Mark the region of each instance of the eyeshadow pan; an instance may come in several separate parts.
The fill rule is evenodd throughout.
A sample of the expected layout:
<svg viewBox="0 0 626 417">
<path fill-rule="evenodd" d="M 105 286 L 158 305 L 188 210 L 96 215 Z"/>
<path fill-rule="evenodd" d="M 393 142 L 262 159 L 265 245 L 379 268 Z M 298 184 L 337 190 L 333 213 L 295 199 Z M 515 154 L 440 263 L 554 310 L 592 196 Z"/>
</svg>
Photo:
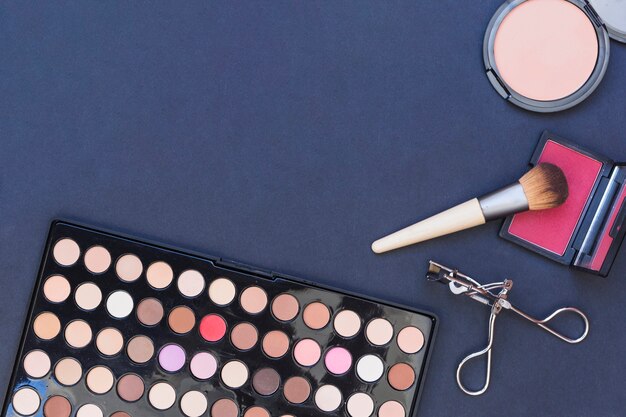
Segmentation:
<svg viewBox="0 0 626 417">
<path fill-rule="evenodd" d="M 238 417 L 239 413 L 239 409 L 235 402 L 230 399 L 223 398 L 218 400 L 212 405 L 211 410 L 211 417 Z"/>
<path fill-rule="evenodd" d="M 311 385 L 304 377 L 295 376 L 286 380 L 283 389 L 283 394 L 285 398 L 291 403 L 296 404 L 300 404 L 305 402 L 309 397 L 311 393 Z"/>
<path fill-rule="evenodd" d="M 131 417 L 128 413 L 121 411 L 117 411 L 110 415 L 112 416 L 109 417 Z"/>
<path fill-rule="evenodd" d="M 255 391 L 261 395 L 266 396 L 274 394 L 278 389 L 280 385 L 281 379 L 278 373 L 274 369 L 270 368 L 260 368 L 253 376 L 252 381 L 252 385 Z"/>
<path fill-rule="evenodd" d="M 44 351 L 40 350 L 32 350 L 24 356 L 23 366 L 26 373 L 32 378 L 38 379 L 43 377 L 48 374 L 51 368 L 51 361 L 49 356 Z"/>
<path fill-rule="evenodd" d="M 224 365 L 221 371 L 221 377 L 223 382 L 227 387 L 232 388 L 239 388 L 244 385 L 247 381 L 249 376 L 249 372 L 247 366 L 242 362 L 238 360 L 231 360 Z"/>
<path fill-rule="evenodd" d="M 266 292 L 261 288 L 257 286 L 252 286 L 245 289 L 242 293 L 240 299 L 240 303 L 242 307 L 247 313 L 252 314 L 257 314 L 261 312 L 266 308 L 268 301 L 268 297 Z"/>
<path fill-rule="evenodd" d="M 134 307 L 134 303 L 131 295 L 127 292 L 123 290 L 118 290 L 111 293 L 108 297 L 106 303 L 106 308 L 110 315 L 116 318 L 121 319 L 126 317 L 130 315 Z"/>
<path fill-rule="evenodd" d="M 198 391 L 192 390 L 185 393 L 181 399 L 180 404 L 181 410 L 185 416 L 190 417 L 200 417 L 207 411 L 208 407 L 208 402 L 206 396 L 202 393 Z"/>
<path fill-rule="evenodd" d="M 136 255 L 130 254 L 125 254 L 120 257 L 117 261 L 115 267 L 116 273 L 119 278 L 124 282 L 128 283 L 136 281 L 141 275 L 143 271 L 143 265 L 140 259 Z"/>
<path fill-rule="evenodd" d="M 290 294 L 284 293 L 274 298 L 271 308 L 273 314 L 276 319 L 280 321 L 288 322 L 294 319 L 297 315 L 299 311 L 299 303 L 296 297 Z"/>
<path fill-rule="evenodd" d="M 61 385 L 68 386 L 72 386 L 78 383 L 82 375 L 82 367 L 80 363 L 76 359 L 67 357 L 60 360 L 55 366 L 54 373 L 57 380 Z"/>
<path fill-rule="evenodd" d="M 139 322 L 146 326 L 153 326 L 159 323 L 162 319 L 164 315 L 164 309 L 162 303 L 158 299 L 154 298 L 146 298 L 141 300 L 137 307 L 136 312 L 137 318 Z"/>
<path fill-rule="evenodd" d="M 101 408 L 94 404 L 89 403 L 83 405 L 78 409 L 75 417 L 104 417 L 104 415 Z"/>
<path fill-rule="evenodd" d="M 406 390 L 412 386 L 415 381 L 415 373 L 411 366 L 405 363 L 399 363 L 394 365 L 389 369 L 388 376 L 388 381 L 391 386 L 395 389 L 401 391 Z"/>
<path fill-rule="evenodd" d="M 127 353 L 129 357 L 132 361 L 136 363 L 141 364 L 148 362 L 154 355 L 155 349 L 154 345 L 151 339 L 146 336 L 142 335 L 138 335 L 133 337 L 129 342 L 127 346 Z"/>
<path fill-rule="evenodd" d="M 36 390 L 31 387 L 23 387 L 17 390 L 13 396 L 12 401 L 12 405 L 15 411 L 19 414 L 23 416 L 29 416 L 37 412 L 41 403 L 41 400 Z"/>
<path fill-rule="evenodd" d="M 44 295 L 49 302 L 56 303 L 60 303 L 65 301 L 69 296 L 71 292 L 71 287 L 69 282 L 66 278 L 61 275 L 52 275 L 45 281 L 43 289 Z"/>
<path fill-rule="evenodd" d="M 378 413 L 378 417 L 406 417 L 406 413 L 404 407 L 399 402 L 395 401 L 387 401 L 380 406 Z"/>
<path fill-rule="evenodd" d="M 130 373 L 122 376 L 119 380 L 117 384 L 117 392 L 120 398 L 128 402 L 135 402 L 139 400 L 143 395 L 145 390 L 145 386 L 142 378 L 136 374 Z"/>
<path fill-rule="evenodd" d="M 190 364 L 190 369 L 193 376 L 201 380 L 205 380 L 210 378 L 216 373 L 218 364 L 216 358 L 211 354 L 207 352 L 199 352 L 192 357 Z"/>
<path fill-rule="evenodd" d="M 124 339 L 120 331 L 114 328 L 110 327 L 102 329 L 97 335 L 96 338 L 96 347 L 103 355 L 108 356 L 113 356 L 118 354 L 122 350 L 124 343 Z"/>
<path fill-rule="evenodd" d="M 98 286 L 91 282 L 86 282 L 79 285 L 76 289 L 74 296 L 76 304 L 82 309 L 86 311 L 91 311 L 97 308 L 100 304 L 102 300 L 102 293 Z"/>
<path fill-rule="evenodd" d="M 351 417 L 369 417 L 373 414 L 375 406 L 373 399 L 369 395 L 365 393 L 360 392 L 352 395 L 348 400 L 346 404 L 346 408 L 348 413 Z"/>
<path fill-rule="evenodd" d="M 44 404 L 43 411 L 44 417 L 70 417 L 72 408 L 70 403 L 68 399 L 60 395 L 55 395 L 48 398 Z"/>
<path fill-rule="evenodd" d="M 320 302 L 313 302 L 306 306 L 303 312 L 303 319 L 306 325 L 310 328 L 316 330 L 322 329 L 329 323 L 330 319 L 330 311 L 327 306 Z"/>
<path fill-rule="evenodd" d="M 93 336 L 91 328 L 88 323 L 83 320 L 78 319 L 70 322 L 66 327 L 64 333 L 65 339 L 68 344 L 72 347 L 77 348 L 83 348 L 88 345 L 91 341 Z"/>
<path fill-rule="evenodd" d="M 274 330 L 267 333 L 264 337 L 262 343 L 262 348 L 265 354 L 271 358 L 279 358 L 285 355 L 289 348 L 290 341 L 288 336 L 283 332 L 278 330 Z"/>
<path fill-rule="evenodd" d="M 389 321 L 385 319 L 381 318 L 376 318 L 369 322 L 366 329 L 366 336 L 369 342 L 376 346 L 381 346 L 385 345 L 390 342 L 393 337 L 393 327 Z"/>
<path fill-rule="evenodd" d="M 201 294 L 204 289 L 205 285 L 204 278 L 201 273 L 195 270 L 187 270 L 180 274 L 177 282 L 177 286 L 180 293 L 186 297 L 190 298 L 194 298 Z"/>
<path fill-rule="evenodd" d="M 216 305 L 223 306 L 230 304 L 234 300 L 236 293 L 236 288 L 232 281 L 226 278 L 218 278 L 211 283 L 209 287 L 209 297 Z"/>
<path fill-rule="evenodd" d="M 402 351 L 408 354 L 412 354 L 416 353 L 421 350 L 424 344 L 424 336 L 422 332 L 417 328 L 412 326 L 404 327 L 398 334 L 397 341 L 398 345 Z"/>
<path fill-rule="evenodd" d="M 226 332 L 227 326 L 225 320 L 220 316 L 216 314 L 209 314 L 202 318 L 199 326 L 199 330 L 202 337 L 207 341 L 212 342 L 216 342 L 222 339 Z"/>
<path fill-rule="evenodd" d="M 158 382 L 153 385 L 150 389 L 148 394 L 148 398 L 149 402 L 155 409 L 160 410 L 166 410 L 172 407 L 176 400 L 176 393 L 174 388 L 169 384 L 165 382 Z"/>
<path fill-rule="evenodd" d="M 183 334 L 187 333 L 191 331 L 195 325 L 195 316 L 193 312 L 189 307 L 185 306 L 180 306 L 173 308 L 168 317 L 168 323 L 172 331 L 178 334 Z"/>
<path fill-rule="evenodd" d="M 174 276 L 173 270 L 168 263 L 162 261 L 158 261 L 151 264 L 148 268 L 146 272 L 146 277 L 149 284 L 151 286 L 155 289 L 164 289 L 168 287 L 173 280 Z"/>
<path fill-rule="evenodd" d="M 293 352 L 295 361 L 302 366 L 309 367 L 315 365 L 319 360 L 321 356 L 321 347 L 315 340 L 311 339 L 302 339 L 295 344 Z"/>
<path fill-rule="evenodd" d="M 76 263 L 80 256 L 80 249 L 77 243 L 73 239 L 65 238 L 58 241 L 55 245 L 53 249 L 53 256 L 55 260 L 59 265 L 64 266 L 70 266 Z"/>
<path fill-rule="evenodd" d="M 350 368 L 352 364 L 352 356 L 348 350 L 342 347 L 334 347 L 329 350 L 326 353 L 324 361 L 326 367 L 329 372 L 335 375 L 342 375 L 346 373 Z"/>
<path fill-rule="evenodd" d="M 158 358 L 161 368 L 168 372 L 178 372 L 184 366 L 186 358 L 186 354 L 184 349 L 180 346 L 172 343 L 164 346 L 159 352 Z"/>
<path fill-rule="evenodd" d="M 377 381 L 381 378 L 384 372 L 384 364 L 382 360 L 377 355 L 369 354 L 365 355 L 358 360 L 356 364 L 356 371 L 358 376 L 364 381 L 369 383 Z"/>
<path fill-rule="evenodd" d="M 93 246 L 87 250 L 84 256 L 84 262 L 87 269 L 91 272 L 95 274 L 99 274 L 103 273 L 110 267 L 111 261 L 111 256 L 108 250 L 101 246 Z"/>
<path fill-rule="evenodd" d="M 238 349 L 244 351 L 252 349 L 256 344 L 258 340 L 258 332 L 255 326 L 247 322 L 243 322 L 238 324 L 234 326 L 231 332 L 231 341 L 234 346 Z"/>
<path fill-rule="evenodd" d="M 104 366 L 96 366 L 89 370 L 86 376 L 86 384 L 90 391 L 96 394 L 104 394 L 111 390 L 114 384 L 114 377 L 110 369 Z"/>
<path fill-rule="evenodd" d="M 336 386 L 332 385 L 322 385 L 316 392 L 314 397 L 315 403 L 319 409 L 326 412 L 330 412 L 334 411 L 339 408 L 342 402 L 342 395 L 340 391 Z"/>
<path fill-rule="evenodd" d="M 33 323 L 33 330 L 36 336 L 44 340 L 50 340 L 55 338 L 59 333 L 61 328 L 61 324 L 57 316 L 50 312 L 41 312 L 35 319 Z"/>
<path fill-rule="evenodd" d="M 244 413 L 244 417 L 271 417 L 269 413 L 265 408 L 257 406 L 255 406 L 248 408 Z"/>
<path fill-rule="evenodd" d="M 351 310 L 343 310 L 338 313 L 335 317 L 333 324 L 335 331 L 341 336 L 345 338 L 350 338 L 356 335 L 359 331 L 361 327 L 361 319 L 359 315 L 355 312 Z"/>
</svg>

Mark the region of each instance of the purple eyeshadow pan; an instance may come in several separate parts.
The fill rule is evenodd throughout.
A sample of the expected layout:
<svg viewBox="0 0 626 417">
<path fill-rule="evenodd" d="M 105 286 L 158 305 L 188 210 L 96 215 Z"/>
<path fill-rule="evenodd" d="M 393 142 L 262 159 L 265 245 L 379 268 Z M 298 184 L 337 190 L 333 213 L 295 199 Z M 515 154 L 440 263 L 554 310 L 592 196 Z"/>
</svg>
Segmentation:
<svg viewBox="0 0 626 417">
<path fill-rule="evenodd" d="M 180 346 L 176 344 L 167 344 L 159 351 L 158 358 L 160 366 L 167 372 L 176 372 L 182 369 L 185 363 L 186 357 L 184 349 Z"/>
<path fill-rule="evenodd" d="M 431 314 L 318 287 L 312 283 L 278 275 L 270 279 L 254 268 L 234 266 L 217 258 L 198 256 L 64 222 L 53 223 L 34 296 L 1 417 L 137 417 L 160 414 L 199 417 L 407 417 L 413 414 L 437 324 Z"/>
</svg>

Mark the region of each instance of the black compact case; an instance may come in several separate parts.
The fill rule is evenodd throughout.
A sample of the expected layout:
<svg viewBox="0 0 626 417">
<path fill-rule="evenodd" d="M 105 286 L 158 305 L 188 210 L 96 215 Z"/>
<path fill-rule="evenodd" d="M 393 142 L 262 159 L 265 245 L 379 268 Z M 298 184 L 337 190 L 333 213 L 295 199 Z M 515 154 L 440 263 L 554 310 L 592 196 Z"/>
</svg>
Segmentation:
<svg viewBox="0 0 626 417">
<path fill-rule="evenodd" d="M 44 404 L 49 397 L 57 395 L 65 397 L 72 406 L 72 417 L 83 404 L 93 404 L 100 408 L 104 417 L 122 411 L 133 417 L 153 415 L 184 416 L 179 401 L 186 391 L 200 391 L 208 400 L 208 409 L 203 415 L 212 416 L 211 407 L 219 399 L 228 398 L 237 404 L 239 416 L 244 416 L 251 406 L 264 407 L 272 417 L 287 416 L 350 416 L 345 403 L 355 392 L 367 393 L 376 405 L 372 415 L 377 415 L 382 404 L 391 401 L 402 404 L 407 416 L 414 415 L 422 389 L 437 327 L 437 319 L 433 314 L 321 286 L 310 282 L 220 259 L 190 253 L 57 220 L 51 227 L 3 409 L 2 416 L 21 416 L 14 409 L 12 398 L 20 388 L 29 387 L 37 392 L 41 402 L 33 416 L 44 416 Z M 73 348 L 65 341 L 63 329 L 71 320 L 84 319 L 92 328 L 94 337 L 102 329 L 113 326 L 123 334 L 124 348 L 114 357 L 102 355 L 95 346 L 94 340 L 82 349 Z M 160 299 L 165 311 L 165 317 L 157 326 L 147 327 L 138 322 L 135 311 L 139 301 L 149 297 Z M 157 358 L 159 348 L 170 343 L 176 343 L 187 352 L 185 366 L 177 373 L 168 372 L 160 367 Z M 82 310 L 73 299 L 76 286 L 87 281 L 95 282 L 102 292 L 104 300 L 99 307 L 89 312 Z M 198 351 L 209 351 L 218 359 L 217 373 L 207 380 L 197 380 L 189 370 L 189 359 Z M 85 383 L 85 373 L 97 364 L 110 368 L 116 380 L 111 390 L 103 394 L 94 394 Z M 129 359 L 126 349 L 128 341 L 138 334 L 145 335 L 154 341 L 155 355 L 148 363 L 136 364 Z M 108 294 L 122 288 L 133 297 L 135 310 L 123 320 L 113 317 L 104 306 Z M 289 350 L 284 357 L 277 359 L 265 355 L 260 345 L 262 336 L 273 330 L 281 330 L 290 336 Z M 313 366 L 303 367 L 293 359 L 294 342 L 306 338 L 316 339 L 322 349 L 321 359 Z M 208 284 L 219 277 L 226 277 L 236 285 L 237 296 L 230 305 L 220 306 L 212 302 L 207 295 Z M 259 395 L 252 386 L 251 378 L 255 371 L 266 366 L 275 369 L 281 377 L 280 388 L 272 395 Z M 190 306 L 197 319 L 192 331 L 184 335 L 177 334 L 168 327 L 167 315 L 175 306 Z M 258 329 L 259 341 L 254 348 L 243 352 L 231 343 L 230 332 L 234 325 L 242 322 L 250 322 Z M 234 359 L 240 360 L 248 367 L 250 378 L 241 388 L 228 388 L 219 375 L 224 363 Z M 175 280 L 166 288 L 157 291 L 145 281 L 146 267 L 157 260 L 171 265 Z M 335 375 L 327 370 L 324 363 L 325 351 L 334 346 L 344 347 L 352 354 L 352 364 L 347 374 Z M 64 357 L 73 357 L 82 364 L 82 375 L 79 382 L 72 386 L 62 386 L 54 375 L 55 364 Z M 116 276 L 115 261 L 124 254 L 133 254 L 140 258 L 144 266 L 142 277 L 133 282 L 124 282 Z M 85 268 L 82 256 L 88 248 L 100 245 L 107 249 L 112 257 L 111 266 L 102 274 L 94 275 Z M 274 317 L 270 308 L 273 299 L 284 292 L 295 296 L 299 303 L 299 313 L 292 322 L 283 322 Z M 144 379 L 145 391 L 138 401 L 128 402 L 120 398 L 116 390 L 119 377 L 132 372 Z M 220 315 L 227 323 L 226 336 L 217 342 L 209 342 L 201 336 L 198 328 L 201 317 L 212 313 Z M 176 279 L 180 273 L 190 269 L 198 271 L 204 276 L 205 288 L 196 298 L 183 297 L 177 288 Z M 243 309 L 238 301 L 242 290 L 250 286 L 258 286 L 266 292 L 269 306 L 254 316 Z M 311 394 L 307 401 L 300 404 L 289 403 L 283 395 L 283 383 L 291 376 L 303 376 L 310 384 Z M 176 402 L 167 410 L 156 410 L 148 399 L 149 388 L 159 381 L 165 381 L 176 389 Z M 50 303 L 43 294 L 43 283 L 57 273 L 69 281 L 73 293 L 62 303 Z M 44 311 L 53 313 L 60 319 L 62 331 L 53 340 L 43 340 L 34 333 L 33 320 Z M 358 359 L 366 354 L 378 356 L 384 364 L 384 375 L 376 382 L 364 382 L 355 370 Z M 73 239 L 81 249 L 81 258 L 71 266 L 58 265 L 52 254 L 53 245 L 63 238 Z M 360 331 L 353 337 L 342 337 L 333 329 L 333 319 L 338 312 L 347 309 L 356 312 L 361 320 Z M 374 346 L 365 334 L 366 325 L 374 318 L 383 318 L 393 325 L 393 339 L 383 346 Z M 315 330 L 304 324 L 302 311 L 306 305 L 318 301 L 330 309 L 330 321 L 323 329 Z M 25 355 L 34 350 L 43 350 L 49 357 L 52 365 L 50 371 L 42 378 L 34 378 L 26 372 L 23 363 Z M 334 385 L 342 394 L 342 402 L 338 409 L 330 413 L 322 411 L 313 400 L 316 390 L 323 385 Z M 415 371 L 415 380 L 407 390 L 394 389 L 387 380 L 390 366 L 400 363 L 407 364 Z M 400 329 L 414 326 L 422 332 L 424 339 L 423 347 L 416 353 L 406 353 L 399 347 L 397 339 Z"/>
<path fill-rule="evenodd" d="M 569 197 L 563 206 L 547 210 L 520 213 L 508 217 L 501 228 L 500 236 L 560 263 L 602 276 L 607 276 L 623 241 L 626 231 L 623 226 L 626 219 L 626 164 L 619 163 L 550 132 L 544 131 L 530 161 L 531 166 L 544 162 L 553 163 L 562 169 L 568 181 Z"/>
</svg>

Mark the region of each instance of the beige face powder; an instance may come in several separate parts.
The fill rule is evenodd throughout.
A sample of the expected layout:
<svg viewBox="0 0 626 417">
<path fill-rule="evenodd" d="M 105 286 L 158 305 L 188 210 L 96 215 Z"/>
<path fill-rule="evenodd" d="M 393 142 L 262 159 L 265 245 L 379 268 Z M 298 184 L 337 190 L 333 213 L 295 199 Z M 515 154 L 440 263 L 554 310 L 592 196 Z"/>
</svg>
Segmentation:
<svg viewBox="0 0 626 417">
<path fill-rule="evenodd" d="M 529 0 L 519 4 L 506 15 L 500 24 L 495 36 L 494 53 L 497 73 L 510 88 L 521 95 L 534 100 L 547 101 L 562 99 L 578 91 L 587 81 L 593 72 L 598 58 L 598 41 L 594 26 L 585 13 L 575 5 L 565 0 Z"/>
</svg>

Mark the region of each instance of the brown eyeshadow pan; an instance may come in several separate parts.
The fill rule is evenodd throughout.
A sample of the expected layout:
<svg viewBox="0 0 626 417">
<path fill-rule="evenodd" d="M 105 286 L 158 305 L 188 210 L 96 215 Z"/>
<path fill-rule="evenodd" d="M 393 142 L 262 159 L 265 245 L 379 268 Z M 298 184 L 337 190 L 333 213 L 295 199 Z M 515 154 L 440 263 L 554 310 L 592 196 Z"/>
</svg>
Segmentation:
<svg viewBox="0 0 626 417">
<path fill-rule="evenodd" d="M 404 417 L 413 411 L 435 328 L 433 316 L 319 287 L 311 283 L 280 276 L 270 278 L 256 270 L 233 266 L 216 258 L 205 258 L 61 222 L 53 225 L 45 258 L 18 358 L 6 403 L 21 417 L 137 417 L 162 413 L 190 417 L 326 417 L 330 414 L 345 417 L 393 417 L 401 409 Z"/>
<path fill-rule="evenodd" d="M 131 373 L 123 375 L 118 381 L 117 384 L 117 392 L 120 398 L 128 402 L 134 402 L 139 400 L 143 396 L 145 389 L 144 381 L 139 375 Z"/>
<path fill-rule="evenodd" d="M 159 323 L 162 319 L 164 315 L 164 309 L 162 303 L 158 299 L 150 297 L 145 299 L 141 300 L 137 306 L 136 312 L 137 318 L 139 322 L 146 326 L 153 326 Z"/>
<path fill-rule="evenodd" d="M 72 407 L 68 399 L 63 396 L 59 395 L 55 395 L 48 398 L 44 404 L 43 413 L 45 417 L 70 417 L 72 409 Z"/>
<path fill-rule="evenodd" d="M 278 389 L 280 385 L 281 380 L 280 376 L 277 371 L 271 368 L 261 368 L 253 374 L 252 383 L 253 387 L 255 391 L 261 395 L 266 396 L 274 394 Z"/>
<path fill-rule="evenodd" d="M 178 306 L 171 310 L 168 316 L 168 324 L 172 331 L 178 334 L 184 334 L 190 332 L 194 328 L 196 321 L 194 313 L 189 307 L 185 306 Z"/>
</svg>

